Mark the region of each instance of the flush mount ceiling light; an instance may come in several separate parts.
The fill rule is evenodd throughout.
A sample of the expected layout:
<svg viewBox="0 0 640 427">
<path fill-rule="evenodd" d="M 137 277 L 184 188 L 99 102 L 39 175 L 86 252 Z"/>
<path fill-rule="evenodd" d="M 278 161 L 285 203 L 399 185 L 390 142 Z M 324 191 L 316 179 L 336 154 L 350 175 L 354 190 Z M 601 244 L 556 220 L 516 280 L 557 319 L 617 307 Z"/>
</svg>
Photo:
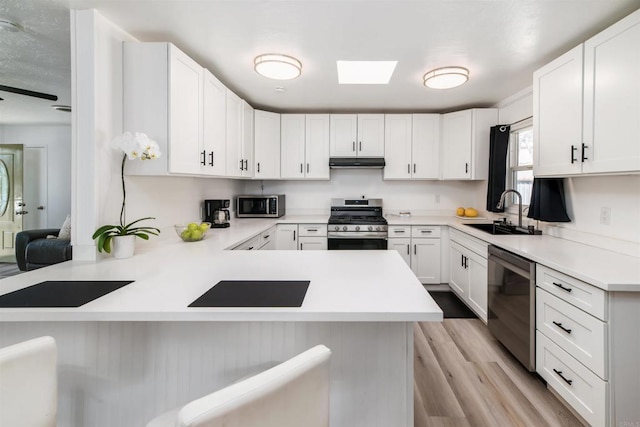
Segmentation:
<svg viewBox="0 0 640 427">
<path fill-rule="evenodd" d="M 21 30 L 21 27 L 17 24 L 16 23 L 4 18 L 0 18 L 0 29 L 5 31 L 12 32 L 17 32 Z"/>
<path fill-rule="evenodd" d="M 423 78 L 425 86 L 434 89 L 447 89 L 456 87 L 466 83 L 469 78 L 469 70 L 462 67 L 444 67 L 432 70 L 425 74 Z"/>
<path fill-rule="evenodd" d="M 254 68 L 257 73 L 265 77 L 278 80 L 287 80 L 297 78 L 301 73 L 302 65 L 300 61 L 290 56 L 279 54 L 264 54 L 255 58 L 254 63 Z"/>
<path fill-rule="evenodd" d="M 339 84 L 388 84 L 397 64 L 397 61 L 349 61 L 337 60 L 338 80 Z"/>
</svg>

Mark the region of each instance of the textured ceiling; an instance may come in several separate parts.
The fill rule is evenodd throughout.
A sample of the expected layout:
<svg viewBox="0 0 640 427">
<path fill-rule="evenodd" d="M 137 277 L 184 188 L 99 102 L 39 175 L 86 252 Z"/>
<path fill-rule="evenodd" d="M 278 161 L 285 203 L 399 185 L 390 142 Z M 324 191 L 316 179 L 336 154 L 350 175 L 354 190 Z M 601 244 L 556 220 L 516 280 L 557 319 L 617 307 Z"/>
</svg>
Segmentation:
<svg viewBox="0 0 640 427">
<path fill-rule="evenodd" d="M 449 111 L 470 106 L 489 106 L 531 85 L 532 71 L 640 7 L 640 0 L 392 0 L 322 0 L 272 1 L 250 0 L 223 1 L 219 0 L 3 0 L 0 4 L 0 17 L 13 18 L 27 30 L 23 33 L 0 33 L 0 56 L 12 59 L 0 62 L 1 83 L 57 94 L 62 104 L 69 102 L 69 8 L 95 8 L 106 17 L 141 41 L 171 41 L 215 74 L 229 87 L 257 107 L 283 112 L 342 111 Z M 389 85 L 337 85 L 336 60 L 398 60 L 398 65 Z M 252 68 L 253 57 L 268 52 L 282 52 L 296 57 L 303 62 L 303 74 L 295 80 L 278 82 L 257 75 Z M 461 65 L 471 70 L 471 80 L 461 87 L 444 91 L 429 90 L 422 86 L 421 76 L 430 69 L 448 65 Z M 7 116 L 7 106 L 0 106 L 0 114 Z M 285 92 L 276 92 L 276 86 L 284 86 Z M 70 117 L 54 111 L 54 117 Z"/>
</svg>

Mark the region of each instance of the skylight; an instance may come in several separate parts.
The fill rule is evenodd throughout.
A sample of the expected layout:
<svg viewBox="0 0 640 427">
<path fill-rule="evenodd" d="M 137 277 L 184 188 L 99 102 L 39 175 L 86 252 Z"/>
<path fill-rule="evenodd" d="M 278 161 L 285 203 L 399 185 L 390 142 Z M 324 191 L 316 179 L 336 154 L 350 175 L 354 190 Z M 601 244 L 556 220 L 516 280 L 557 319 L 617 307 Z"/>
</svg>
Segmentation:
<svg viewBox="0 0 640 427">
<path fill-rule="evenodd" d="M 388 84 L 397 64 L 397 61 L 344 61 L 338 60 L 337 63 L 338 78 L 339 84 Z"/>
</svg>

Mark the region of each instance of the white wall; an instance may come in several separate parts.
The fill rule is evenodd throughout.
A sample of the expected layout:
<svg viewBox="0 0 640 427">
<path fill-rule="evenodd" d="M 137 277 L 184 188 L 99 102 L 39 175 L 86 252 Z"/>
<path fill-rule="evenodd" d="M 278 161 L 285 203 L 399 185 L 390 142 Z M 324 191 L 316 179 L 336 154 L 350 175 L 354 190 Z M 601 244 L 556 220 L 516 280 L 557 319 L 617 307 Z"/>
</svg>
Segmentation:
<svg viewBox="0 0 640 427">
<path fill-rule="evenodd" d="M 572 222 L 552 224 L 540 222 L 540 226 L 546 232 L 553 235 L 598 246 L 625 253 L 640 255 L 640 175 L 627 175 L 625 176 L 585 176 L 565 178 L 565 195 L 567 202 L 567 210 Z M 528 88 L 498 103 L 500 124 L 509 124 L 531 116 L 533 112 L 533 97 L 532 88 Z M 611 220 L 609 225 L 600 224 L 600 210 L 603 206 L 611 209 Z M 486 182 L 481 191 L 486 194 Z"/>
<path fill-rule="evenodd" d="M 71 210 L 71 125 L 35 125 L 0 125 L 0 143 L 7 144 L 22 144 L 26 147 L 47 147 L 47 175 L 48 191 L 46 205 L 46 211 L 47 227 L 54 228 L 59 228 Z"/>
<path fill-rule="evenodd" d="M 329 214 L 330 198 L 349 198 L 353 197 L 382 198 L 385 213 L 395 213 L 409 209 L 414 215 L 426 214 L 437 215 L 453 215 L 458 206 L 470 207 L 478 205 L 477 193 L 480 184 L 476 182 L 444 181 L 382 181 L 382 170 L 333 169 L 331 173 L 331 181 L 264 181 L 264 193 L 286 194 L 287 213 L 298 214 Z M 246 182 L 245 192 L 249 194 L 261 194 L 261 181 Z M 435 199 L 439 195 L 439 202 Z"/>
</svg>

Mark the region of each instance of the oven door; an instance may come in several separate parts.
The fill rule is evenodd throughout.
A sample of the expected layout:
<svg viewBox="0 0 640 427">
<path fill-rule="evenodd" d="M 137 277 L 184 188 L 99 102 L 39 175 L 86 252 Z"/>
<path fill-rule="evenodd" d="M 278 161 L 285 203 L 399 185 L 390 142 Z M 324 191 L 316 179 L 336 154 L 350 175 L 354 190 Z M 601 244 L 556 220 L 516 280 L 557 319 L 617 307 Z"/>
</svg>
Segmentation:
<svg viewBox="0 0 640 427">
<path fill-rule="evenodd" d="M 387 250 L 387 238 L 356 237 L 328 237 L 328 250 Z"/>
</svg>

